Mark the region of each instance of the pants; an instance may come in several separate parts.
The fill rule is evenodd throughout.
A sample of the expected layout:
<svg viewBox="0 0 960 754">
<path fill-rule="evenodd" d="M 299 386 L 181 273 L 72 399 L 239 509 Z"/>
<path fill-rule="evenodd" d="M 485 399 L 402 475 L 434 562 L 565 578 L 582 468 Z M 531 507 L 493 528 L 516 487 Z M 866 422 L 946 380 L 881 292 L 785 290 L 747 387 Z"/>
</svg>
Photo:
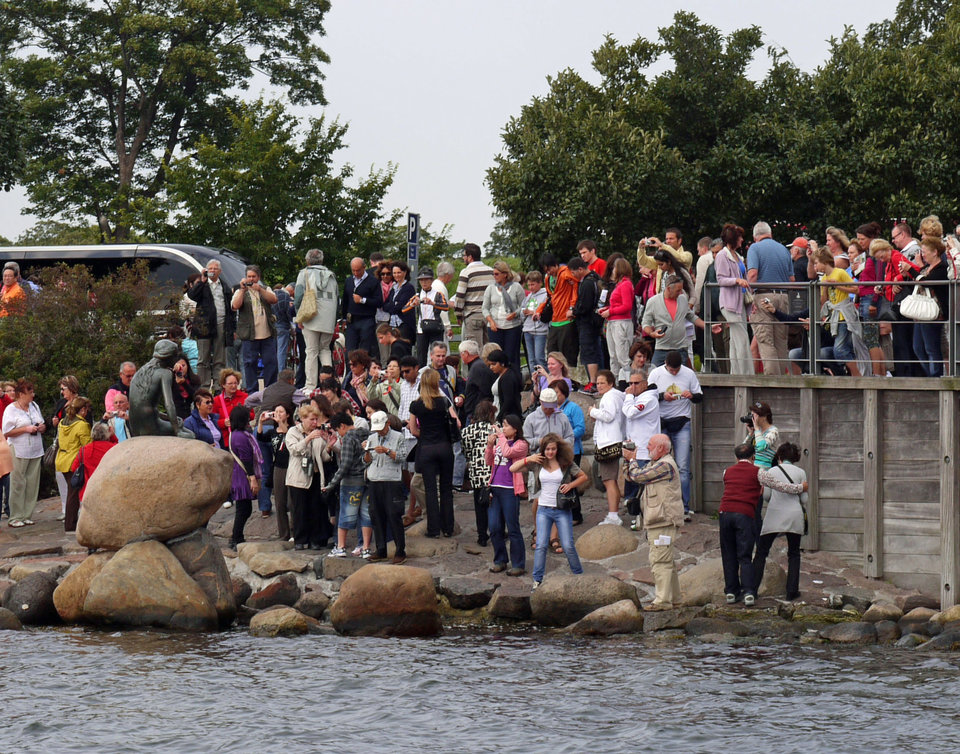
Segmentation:
<svg viewBox="0 0 960 754">
<path fill-rule="evenodd" d="M 427 363 L 432 343 L 437 342 L 443 342 L 444 338 L 442 333 L 426 334 L 418 332 L 415 339 L 416 354 L 420 366 L 424 367 Z"/>
<path fill-rule="evenodd" d="M 757 590 L 752 559 L 753 550 L 756 540 L 755 521 L 753 517 L 741 513 L 721 512 L 719 516 L 719 536 L 726 594 L 732 594 L 738 597 L 743 593 L 756 596 Z"/>
<path fill-rule="evenodd" d="M 913 348 L 914 333 L 916 326 L 913 320 L 903 318 L 898 315 L 897 320 L 892 323 L 892 330 L 894 354 L 894 374 L 898 377 L 906 377 L 921 376 L 922 370 L 918 364 L 913 363 L 916 357 Z"/>
<path fill-rule="evenodd" d="M 546 350 L 547 334 L 538 334 L 526 332 L 523 335 L 527 351 L 528 368 L 532 374 L 536 366 L 542 366 L 546 369 Z"/>
<path fill-rule="evenodd" d="M 630 365 L 629 350 L 633 341 L 633 322 L 629 319 L 607 321 L 606 332 L 606 341 L 610 359 L 610 370 L 618 382 L 622 379 L 620 370 L 627 370 Z"/>
<path fill-rule="evenodd" d="M 277 360 L 278 370 L 282 370 L 286 368 L 291 337 L 291 330 L 287 327 L 278 327 L 277 340 Z"/>
<path fill-rule="evenodd" d="M 549 324 L 547 339 L 547 352 L 560 351 L 564 356 L 571 368 L 577 364 L 579 352 L 579 344 L 576 326 L 573 322 L 563 325 Z"/>
<path fill-rule="evenodd" d="M 295 382 L 295 387 L 299 389 L 303 388 L 306 382 L 305 363 L 305 355 L 306 349 L 302 329 L 298 327 L 295 334 L 298 359 Z"/>
<path fill-rule="evenodd" d="M 395 542 L 397 555 L 405 556 L 405 539 L 404 528 L 402 524 L 403 506 L 403 500 L 400 496 L 400 481 L 374 481 L 368 483 L 370 514 L 373 526 L 374 539 L 378 556 L 385 557 L 387 552 L 388 532 L 392 535 Z"/>
<path fill-rule="evenodd" d="M 56 471 L 55 476 L 61 500 L 61 514 L 65 516 L 66 510 L 66 504 L 69 491 L 68 472 L 67 473 Z"/>
<path fill-rule="evenodd" d="M 218 324 L 218 334 L 212 338 L 198 338 L 198 373 L 202 386 L 208 388 L 211 383 L 219 379 L 219 375 L 226 365 L 225 343 L 222 326 Z"/>
<path fill-rule="evenodd" d="M 464 340 L 471 340 L 476 341 L 481 348 L 487 342 L 487 332 L 485 320 L 480 312 L 476 312 L 465 315 L 461 320 L 462 325 L 461 330 L 461 342 Z"/>
<path fill-rule="evenodd" d="M 349 531 L 356 528 L 358 521 L 362 528 L 372 527 L 369 510 L 369 502 L 365 494 L 365 486 L 348 486 L 340 483 L 340 507 L 338 521 L 338 528 Z"/>
<path fill-rule="evenodd" d="M 9 517 L 10 491 L 10 475 L 9 473 L 0 478 L 0 505 L 0 509 Z"/>
<path fill-rule="evenodd" d="M 452 448 L 448 445 L 433 444 L 435 445 L 421 445 L 417 460 L 417 468 L 422 475 L 425 490 L 427 522 L 427 536 L 438 537 L 441 532 L 447 536 L 452 536 L 454 528 L 453 499 L 452 480 L 453 476 L 454 458 Z"/>
<path fill-rule="evenodd" d="M 508 561 L 507 547 L 503 536 L 504 526 L 506 526 L 510 547 L 509 559 L 512 567 L 525 569 L 525 547 L 519 521 L 519 500 L 513 489 L 498 487 L 490 487 L 491 498 L 488 514 L 488 526 L 490 533 L 490 540 L 494 548 L 494 564 L 504 564 Z"/>
<path fill-rule="evenodd" d="M 10 495 L 10 521 L 23 521 L 32 517 L 37 504 L 42 462 L 42 458 L 23 459 L 13 456 L 13 469 L 10 476 L 11 480 Z"/>
<path fill-rule="evenodd" d="M 590 364 L 599 366 L 602 361 L 602 357 L 601 350 L 599 346 L 599 328 L 592 323 L 588 323 L 582 319 L 577 325 L 579 341 L 579 355 L 583 366 Z M 588 319 L 592 319 L 593 315 L 589 315 Z"/>
<path fill-rule="evenodd" d="M 553 524 L 556 524 L 560 542 L 572 573 L 577 574 L 583 573 L 583 569 L 574 545 L 571 511 L 540 505 L 537 510 L 536 524 L 537 538 L 534 561 L 533 581 L 539 583 L 543 578 L 545 570 L 549 537 Z"/>
<path fill-rule="evenodd" d="M 273 468 L 273 497 L 276 504 L 278 535 L 281 540 L 288 540 L 291 535 L 290 521 L 288 507 L 288 489 L 285 482 L 287 467 L 282 468 L 275 466 Z"/>
<path fill-rule="evenodd" d="M 488 329 L 488 338 L 489 342 L 496 343 L 507 356 L 512 370 L 522 379 L 522 375 L 520 367 L 522 330 L 520 326 L 509 328 L 501 328 L 494 332 Z"/>
<path fill-rule="evenodd" d="M 754 331 L 757 341 L 765 375 L 782 375 L 788 366 L 787 330 L 789 326 L 780 323 L 773 315 L 769 314 L 758 305 L 753 307 L 750 316 L 750 322 L 754 324 Z M 778 311 L 790 312 L 788 296 L 781 293 L 765 292 L 761 290 L 754 294 L 761 298 L 768 298 Z"/>
<path fill-rule="evenodd" d="M 270 512 L 272 508 L 271 495 L 273 488 L 273 449 L 271 443 L 257 440 L 261 453 L 262 459 L 261 476 L 262 482 L 260 490 L 258 494 L 258 509 L 262 512 Z"/>
<path fill-rule="evenodd" d="M 729 324 L 730 339 L 729 344 L 730 357 L 729 364 L 729 373 L 737 375 L 754 375 L 753 359 L 750 352 L 750 341 L 744 314 L 726 309 L 721 309 L 721 313 Z"/>
<path fill-rule="evenodd" d="M 305 347 L 304 367 L 305 371 L 305 386 L 309 391 L 314 389 L 318 386 L 319 364 L 326 366 L 332 366 L 332 359 L 331 346 L 333 334 L 303 329 L 303 336 Z"/>
<path fill-rule="evenodd" d="M 655 584 L 654 604 L 679 604 L 681 600 L 680 588 L 675 560 L 675 543 L 678 529 L 673 524 L 661 527 L 647 528 L 647 538 L 649 546 L 649 561 Z M 662 536 L 670 537 L 670 545 L 657 545 L 653 544 Z"/>
<path fill-rule="evenodd" d="M 321 489 L 320 474 L 315 474 L 310 488 L 306 489 L 293 487 L 287 487 L 288 498 L 293 510 L 293 533 L 295 543 L 300 545 L 325 546 L 331 534 L 328 513 L 321 497 Z"/>
<path fill-rule="evenodd" d="M 687 421 L 680 429 L 672 432 L 665 429 L 663 431 L 670 439 L 673 446 L 673 454 L 680 473 L 682 495 L 685 512 L 690 512 L 690 461 L 691 439 L 691 422 Z"/>
<path fill-rule="evenodd" d="M 260 340 L 247 340 L 241 341 L 241 350 L 243 363 L 244 387 L 249 392 L 254 392 L 260 389 L 258 383 L 258 359 L 262 361 L 262 377 L 265 387 L 277 381 L 278 372 L 276 358 L 277 354 L 276 337 L 271 337 Z"/>
<path fill-rule="evenodd" d="M 345 336 L 345 345 L 347 354 L 354 350 L 362 349 L 375 356 L 378 352 L 378 343 L 376 339 L 376 328 L 377 324 L 373 316 L 354 318 L 347 326 Z"/>
<path fill-rule="evenodd" d="M 70 486 L 68 492 L 66 503 L 64 523 L 64 532 L 71 532 L 76 531 L 81 502 L 79 495 L 80 491 Z"/>
<path fill-rule="evenodd" d="M 485 546 L 489 540 L 488 527 L 488 520 L 490 500 L 490 489 L 485 485 L 473 490 L 475 516 L 477 532 L 477 540 L 479 545 Z"/>
<path fill-rule="evenodd" d="M 252 499 L 235 500 L 235 513 L 231 540 L 235 545 L 245 541 L 244 534 L 244 527 L 252 512 Z"/>
<path fill-rule="evenodd" d="M 941 337 L 943 329 L 943 322 L 915 322 L 913 329 L 913 350 L 926 377 L 943 377 L 943 360 L 941 346 Z"/>
<path fill-rule="evenodd" d="M 462 450 L 462 445 L 459 441 L 453 444 L 454 459 L 453 486 L 460 488 L 464 485 L 467 469 L 467 462 Z"/>
<path fill-rule="evenodd" d="M 801 557 L 800 552 L 801 535 L 796 533 L 783 533 L 787 539 L 788 547 L 788 567 L 786 585 L 786 598 L 790 600 L 795 599 L 799 594 L 800 562 Z M 766 559 L 773 543 L 779 533 L 768 533 L 760 537 L 757 546 L 756 554 L 753 560 L 753 571 L 756 582 L 756 590 L 759 591 L 764 572 Z"/>
</svg>

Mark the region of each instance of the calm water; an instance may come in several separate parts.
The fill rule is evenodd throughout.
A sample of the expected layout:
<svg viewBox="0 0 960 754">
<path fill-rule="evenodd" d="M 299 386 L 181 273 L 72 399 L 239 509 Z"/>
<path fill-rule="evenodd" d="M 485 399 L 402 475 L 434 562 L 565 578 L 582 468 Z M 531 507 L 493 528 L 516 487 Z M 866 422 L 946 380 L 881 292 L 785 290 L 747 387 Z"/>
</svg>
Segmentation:
<svg viewBox="0 0 960 754">
<path fill-rule="evenodd" d="M 893 650 L 779 646 L 741 647 L 694 643 L 647 645 L 635 639 L 573 640 L 537 633 L 494 636 L 462 634 L 420 641 L 311 637 L 283 640 L 255 639 L 242 632 L 196 637 L 143 632 L 105 634 L 75 629 L 4 632 L 0 646 L 2 702 L 0 751 L 47 752 L 394 752 L 502 752 L 709 751 L 764 752 L 861 751 L 946 751 L 960 744 L 960 657 Z"/>
</svg>

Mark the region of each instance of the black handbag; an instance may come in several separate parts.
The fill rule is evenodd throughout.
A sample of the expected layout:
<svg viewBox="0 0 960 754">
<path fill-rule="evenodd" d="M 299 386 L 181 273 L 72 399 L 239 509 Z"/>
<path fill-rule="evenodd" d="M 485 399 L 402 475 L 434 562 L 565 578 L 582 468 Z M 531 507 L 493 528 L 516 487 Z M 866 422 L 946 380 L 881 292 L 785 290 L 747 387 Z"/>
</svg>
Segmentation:
<svg viewBox="0 0 960 754">
<path fill-rule="evenodd" d="M 622 442 L 615 442 L 617 443 L 601 448 L 594 450 L 594 457 L 596 461 L 601 463 L 613 461 L 620 459 L 622 455 Z"/>
<path fill-rule="evenodd" d="M 69 482 L 72 488 L 79 491 L 83 488 L 85 481 L 85 468 L 83 458 L 83 449 L 81 449 L 79 456 L 79 462 L 78 467 L 71 476 Z"/>
</svg>

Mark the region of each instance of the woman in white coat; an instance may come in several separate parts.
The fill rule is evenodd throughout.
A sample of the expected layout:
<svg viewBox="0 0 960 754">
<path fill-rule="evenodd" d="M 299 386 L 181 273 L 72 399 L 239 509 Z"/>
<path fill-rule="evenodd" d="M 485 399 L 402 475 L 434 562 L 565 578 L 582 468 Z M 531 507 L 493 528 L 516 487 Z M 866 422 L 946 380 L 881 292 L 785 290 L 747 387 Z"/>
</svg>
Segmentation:
<svg viewBox="0 0 960 754">
<path fill-rule="evenodd" d="M 805 533 L 805 507 L 808 497 L 808 485 L 804 470 L 794 464 L 801 458 L 799 448 L 794 443 L 784 443 L 778 447 L 773 466 L 769 469 L 761 469 L 758 478 L 763 486 L 763 497 L 767 505 L 766 513 L 753 562 L 754 572 L 758 581 L 756 586 L 759 591 L 766 559 L 775 539 L 781 534 L 786 535 L 788 546 L 788 568 L 786 586 L 786 600 L 793 600 L 799 597 L 800 545 L 801 536 Z M 775 484 L 778 489 L 772 489 L 771 484 Z"/>
<path fill-rule="evenodd" d="M 597 374 L 596 385 L 600 400 L 599 405 L 590 409 L 589 414 L 595 420 L 594 431 L 594 457 L 599 475 L 604 485 L 608 506 L 608 514 L 599 524 L 623 525 L 618 513 L 620 501 L 620 493 L 618 484 L 619 470 L 623 438 L 623 420 L 622 409 L 624 394 L 615 388 L 615 376 L 608 370 L 600 370 Z"/>
</svg>

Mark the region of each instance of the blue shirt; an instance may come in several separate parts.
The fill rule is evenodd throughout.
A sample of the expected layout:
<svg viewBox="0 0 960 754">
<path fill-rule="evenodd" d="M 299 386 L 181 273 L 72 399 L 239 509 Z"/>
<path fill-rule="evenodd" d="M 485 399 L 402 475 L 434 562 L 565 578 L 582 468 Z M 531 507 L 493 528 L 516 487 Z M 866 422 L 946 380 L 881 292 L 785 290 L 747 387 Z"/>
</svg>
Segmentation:
<svg viewBox="0 0 960 754">
<path fill-rule="evenodd" d="M 569 399 L 561 405 L 561 410 L 567 417 L 573 430 L 574 438 L 574 455 L 582 454 L 582 437 L 584 436 L 586 427 L 584 413 L 578 404 Z"/>
<path fill-rule="evenodd" d="M 787 283 L 794 274 L 793 261 L 787 248 L 771 238 L 766 238 L 751 245 L 747 255 L 747 270 L 758 270 L 757 283 Z"/>
</svg>

